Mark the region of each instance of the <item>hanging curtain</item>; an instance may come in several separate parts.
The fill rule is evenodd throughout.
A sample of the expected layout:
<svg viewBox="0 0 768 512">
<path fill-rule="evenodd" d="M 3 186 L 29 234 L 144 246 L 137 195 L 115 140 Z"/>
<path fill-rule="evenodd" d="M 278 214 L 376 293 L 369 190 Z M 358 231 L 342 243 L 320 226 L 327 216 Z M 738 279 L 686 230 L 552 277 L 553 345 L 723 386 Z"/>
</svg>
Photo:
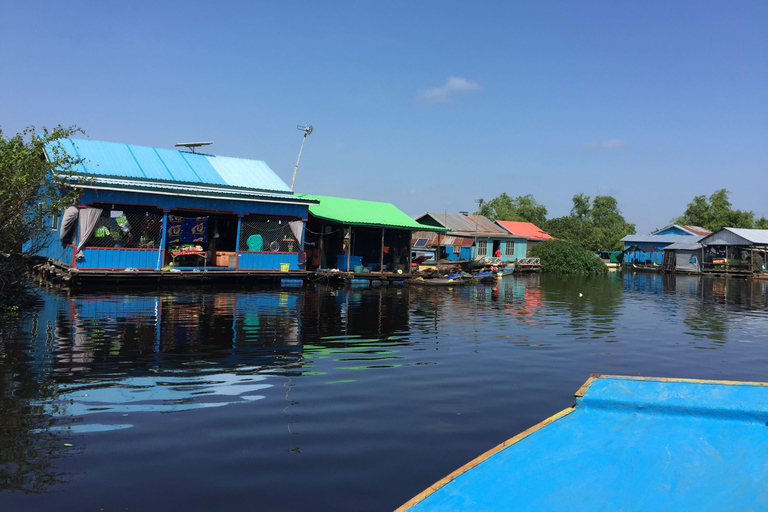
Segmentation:
<svg viewBox="0 0 768 512">
<path fill-rule="evenodd" d="M 86 208 L 79 211 L 79 239 L 76 251 L 77 253 L 77 258 L 80 259 L 84 257 L 81 250 L 92 234 L 103 210 L 96 208 Z"/>
<path fill-rule="evenodd" d="M 304 226 L 304 222 L 300 220 L 295 221 L 291 221 L 288 223 L 293 235 L 300 244 L 302 242 L 302 238 Z"/>
<path fill-rule="evenodd" d="M 60 228 L 60 241 L 63 248 L 71 243 L 75 234 L 75 228 L 77 224 L 78 214 L 78 208 L 74 206 L 69 206 L 64 212 Z"/>
</svg>

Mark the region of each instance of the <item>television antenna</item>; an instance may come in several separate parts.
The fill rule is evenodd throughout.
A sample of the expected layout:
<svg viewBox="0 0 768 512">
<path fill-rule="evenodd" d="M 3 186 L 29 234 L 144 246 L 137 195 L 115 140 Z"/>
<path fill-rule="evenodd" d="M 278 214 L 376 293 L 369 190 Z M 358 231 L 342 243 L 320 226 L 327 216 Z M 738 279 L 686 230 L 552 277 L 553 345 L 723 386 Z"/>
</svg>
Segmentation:
<svg viewBox="0 0 768 512">
<path fill-rule="evenodd" d="M 291 186 L 291 190 L 293 190 L 296 176 L 300 160 L 304 145 L 306 141 L 308 135 L 310 135 L 313 131 L 313 126 L 309 125 L 304 126 L 300 125 L 296 127 L 299 130 L 304 131 L 304 135 L 300 150 L 296 164 L 294 170 Z"/>
<path fill-rule="evenodd" d="M 203 146 L 205 146 L 213 144 L 213 142 L 189 142 L 187 143 L 179 143 L 175 144 L 175 147 L 185 147 L 192 150 L 190 151 L 195 154 L 195 148 Z"/>
</svg>

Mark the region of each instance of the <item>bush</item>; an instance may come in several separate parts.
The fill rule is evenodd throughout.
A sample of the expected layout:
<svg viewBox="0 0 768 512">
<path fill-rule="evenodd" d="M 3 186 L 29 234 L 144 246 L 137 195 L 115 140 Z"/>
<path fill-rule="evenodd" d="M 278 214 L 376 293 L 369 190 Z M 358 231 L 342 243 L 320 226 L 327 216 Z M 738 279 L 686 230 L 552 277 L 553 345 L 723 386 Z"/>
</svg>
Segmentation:
<svg viewBox="0 0 768 512">
<path fill-rule="evenodd" d="M 602 275 L 608 272 L 606 265 L 596 256 L 576 242 L 561 240 L 548 240 L 537 244 L 530 249 L 529 256 L 540 258 L 542 272 L 547 273 L 590 275 Z"/>
</svg>

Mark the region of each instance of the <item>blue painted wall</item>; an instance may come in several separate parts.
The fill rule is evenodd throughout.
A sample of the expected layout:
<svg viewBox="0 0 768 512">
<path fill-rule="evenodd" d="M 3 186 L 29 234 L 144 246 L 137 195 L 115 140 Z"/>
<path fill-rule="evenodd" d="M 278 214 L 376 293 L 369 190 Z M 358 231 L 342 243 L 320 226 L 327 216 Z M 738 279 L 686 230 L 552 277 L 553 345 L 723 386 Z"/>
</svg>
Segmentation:
<svg viewBox="0 0 768 512">
<path fill-rule="evenodd" d="M 83 248 L 82 251 L 84 257 L 77 260 L 76 268 L 85 269 L 120 269 L 133 268 L 146 270 L 157 269 L 162 265 L 162 254 L 160 249 L 136 249 L 114 248 Z"/>
<path fill-rule="evenodd" d="M 298 265 L 298 254 L 293 253 L 257 252 L 238 252 L 238 270 L 257 270 L 270 269 L 281 270 L 281 263 L 289 263 L 291 270 L 304 269 Z"/>
<path fill-rule="evenodd" d="M 655 263 L 659 264 L 663 263 L 663 249 L 671 243 L 644 243 L 641 245 L 651 245 L 661 250 L 657 252 L 632 251 L 624 253 L 626 254 L 624 259 L 625 263 Z M 631 243 L 625 242 L 625 250 L 633 245 L 639 245 L 636 243 Z"/>
<path fill-rule="evenodd" d="M 487 237 L 478 237 L 477 241 L 486 241 L 488 246 L 486 257 L 493 258 L 493 247 L 494 241 L 500 241 L 501 260 L 507 262 L 512 262 L 520 258 L 526 257 L 526 239 L 499 239 Z M 506 256 L 506 244 L 510 243 L 515 244 L 515 252 L 514 256 Z M 473 259 L 477 257 L 477 247 L 473 245 L 471 257 Z"/>
</svg>

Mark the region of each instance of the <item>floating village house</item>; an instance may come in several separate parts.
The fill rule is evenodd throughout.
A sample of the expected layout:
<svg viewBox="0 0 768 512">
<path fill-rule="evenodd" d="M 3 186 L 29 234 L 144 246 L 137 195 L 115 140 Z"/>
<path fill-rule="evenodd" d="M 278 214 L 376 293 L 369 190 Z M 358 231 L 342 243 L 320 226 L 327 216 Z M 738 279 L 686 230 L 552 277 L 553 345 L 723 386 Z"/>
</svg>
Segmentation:
<svg viewBox="0 0 768 512">
<path fill-rule="evenodd" d="M 527 252 L 535 245 L 546 240 L 550 240 L 554 238 L 531 222 L 496 220 L 496 224 L 503 228 L 511 234 L 526 239 L 526 244 L 525 249 L 522 254 L 518 254 L 517 258 L 523 258 L 527 257 Z"/>
<path fill-rule="evenodd" d="M 441 227 L 434 227 L 417 222 L 393 205 L 389 203 L 304 194 L 297 194 L 297 197 L 313 201 L 310 205 L 306 232 L 305 245 L 308 270 L 333 269 L 355 272 L 407 271 L 411 266 L 411 242 L 412 232 L 421 230 L 446 231 Z"/>
<path fill-rule="evenodd" d="M 439 250 L 439 259 L 450 261 L 465 261 L 483 257 L 493 258 L 498 252 L 502 261 L 512 261 L 525 256 L 527 239 L 510 233 L 484 216 L 478 215 L 453 214 L 432 212 L 428 212 L 416 218 L 417 222 L 430 226 L 430 229 L 441 228 L 448 228 L 448 233 L 435 235 L 427 231 L 415 233 L 414 248 L 423 247 Z"/>
<path fill-rule="evenodd" d="M 762 229 L 753 229 L 731 228 L 726 227 L 701 239 L 699 243 L 702 247 L 701 251 L 702 271 L 706 272 L 731 274 L 752 275 L 765 273 L 768 260 L 768 230 Z"/>
<path fill-rule="evenodd" d="M 241 271 L 304 269 L 304 227 L 310 205 L 318 204 L 316 199 L 297 196 L 263 161 L 224 157 L 184 151 L 78 139 L 67 139 L 59 142 L 68 154 L 83 158 L 70 184 L 83 190 L 77 203 L 51 222 L 54 241 L 41 255 L 77 271 L 98 270 L 157 270 L 171 266 L 175 268 Z"/>
<path fill-rule="evenodd" d="M 710 233 L 709 231 L 697 226 L 677 225 L 672 225 L 649 235 L 627 235 L 621 240 L 624 244 L 624 264 L 648 268 L 661 268 L 664 256 L 664 249 L 673 244 L 683 244 L 687 247 L 698 242 Z M 689 263 L 686 268 L 693 265 Z"/>
</svg>

